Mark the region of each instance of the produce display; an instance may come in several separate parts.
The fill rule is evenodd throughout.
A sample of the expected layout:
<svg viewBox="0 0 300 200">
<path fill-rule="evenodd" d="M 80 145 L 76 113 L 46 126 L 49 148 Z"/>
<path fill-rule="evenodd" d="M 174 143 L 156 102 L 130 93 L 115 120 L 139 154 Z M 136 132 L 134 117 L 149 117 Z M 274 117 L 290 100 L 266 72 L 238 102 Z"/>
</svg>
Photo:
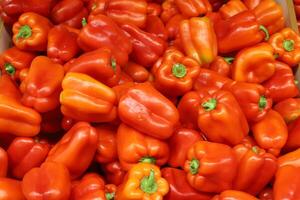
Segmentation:
<svg viewBox="0 0 300 200">
<path fill-rule="evenodd" d="M 42 0 L 0 0 L 0 16 L 11 39 L 11 46 L 0 54 L 0 200 L 300 200 L 300 99 L 296 74 L 300 59 L 300 37 L 297 31 L 287 26 L 283 8 L 274 0 Z M 296 15 L 300 18 L 300 1 L 294 0 Z"/>
</svg>

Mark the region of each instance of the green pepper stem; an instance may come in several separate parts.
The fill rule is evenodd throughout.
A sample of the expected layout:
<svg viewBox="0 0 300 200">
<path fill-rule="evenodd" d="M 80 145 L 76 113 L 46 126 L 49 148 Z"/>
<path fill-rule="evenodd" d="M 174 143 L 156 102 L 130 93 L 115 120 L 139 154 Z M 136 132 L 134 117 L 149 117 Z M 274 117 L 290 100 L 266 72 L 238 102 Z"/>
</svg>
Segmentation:
<svg viewBox="0 0 300 200">
<path fill-rule="evenodd" d="M 21 26 L 18 33 L 16 37 L 17 39 L 21 38 L 25 39 L 31 37 L 32 33 L 32 30 L 30 26 L 26 25 L 22 26 Z"/>
<path fill-rule="evenodd" d="M 87 24 L 87 19 L 86 18 L 82 18 L 82 27 L 86 26 Z"/>
<path fill-rule="evenodd" d="M 234 60 L 234 57 L 224 57 L 223 59 L 227 62 L 225 63 L 232 64 Z"/>
<path fill-rule="evenodd" d="M 259 30 L 263 31 L 265 35 L 265 36 L 264 40 L 267 41 L 269 40 L 270 36 L 270 35 L 268 30 L 265 26 L 261 25 L 259 26 Z"/>
<path fill-rule="evenodd" d="M 144 157 L 140 159 L 140 162 L 143 163 L 155 164 L 156 163 L 156 159 L 152 157 Z"/>
<path fill-rule="evenodd" d="M 189 164 L 190 168 L 190 173 L 193 175 L 197 174 L 200 166 L 200 164 L 199 160 L 195 159 L 192 159 L 190 162 L 190 166 Z"/>
<path fill-rule="evenodd" d="M 267 105 L 267 100 L 265 96 L 260 96 L 259 103 L 258 102 L 259 107 L 261 110 L 265 108 Z"/>
<path fill-rule="evenodd" d="M 4 66 L 6 73 L 10 75 L 14 75 L 16 71 L 15 67 L 11 64 L 9 63 L 5 63 Z"/>
<path fill-rule="evenodd" d="M 112 58 L 111 59 L 111 66 L 114 72 L 116 72 L 117 62 L 116 64 L 116 59 Z"/>
<path fill-rule="evenodd" d="M 289 52 L 294 51 L 294 49 L 295 41 L 293 40 L 284 40 L 283 43 L 283 47 L 285 51 Z"/>
<path fill-rule="evenodd" d="M 298 85 L 299 81 L 298 80 L 294 80 L 295 85 Z"/>
<path fill-rule="evenodd" d="M 185 65 L 178 63 L 177 63 L 173 65 L 172 70 L 172 74 L 177 78 L 182 78 L 186 76 L 187 72 Z"/>
<path fill-rule="evenodd" d="M 153 194 L 153 193 L 157 192 L 158 187 L 156 182 L 155 179 L 155 173 L 153 169 L 151 169 L 150 172 L 149 176 L 145 177 L 141 180 L 140 189 L 144 192 L 148 194 Z"/>
<path fill-rule="evenodd" d="M 114 191 L 113 193 L 107 193 L 105 194 L 106 200 L 113 200 L 115 196 L 115 195 Z"/>
<path fill-rule="evenodd" d="M 259 150 L 258 147 L 254 146 L 254 148 L 253 146 L 251 150 L 256 154 L 259 154 Z"/>
<path fill-rule="evenodd" d="M 204 111 L 210 111 L 215 109 L 217 105 L 217 100 L 213 98 L 210 99 L 206 102 L 202 103 L 202 107 L 206 110 Z"/>
</svg>

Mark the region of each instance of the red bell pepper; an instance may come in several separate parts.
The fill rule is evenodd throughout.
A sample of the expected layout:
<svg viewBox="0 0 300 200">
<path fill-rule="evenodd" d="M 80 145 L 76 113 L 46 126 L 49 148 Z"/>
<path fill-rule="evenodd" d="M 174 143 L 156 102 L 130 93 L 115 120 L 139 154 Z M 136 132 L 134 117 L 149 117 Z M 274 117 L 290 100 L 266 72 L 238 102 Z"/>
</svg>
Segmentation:
<svg viewBox="0 0 300 200">
<path fill-rule="evenodd" d="M 11 77 L 5 74 L 1 74 L 3 75 L 0 75 L 0 94 L 5 96 L 10 97 L 16 100 L 16 101 L 20 101 L 21 99 L 21 92 L 20 92 L 18 87 L 16 83 L 11 79 Z"/>
<path fill-rule="evenodd" d="M 161 139 L 166 139 L 170 137 L 173 133 L 175 127 L 179 120 L 179 115 L 177 110 L 173 103 L 160 93 L 149 83 L 140 83 L 130 88 L 121 98 L 119 102 L 118 111 L 120 119 L 125 123 L 131 126 L 141 132 L 156 138 Z"/>
<path fill-rule="evenodd" d="M 200 133 L 192 129 L 180 128 L 174 132 L 174 133 L 168 141 L 169 147 L 171 149 L 169 158 L 168 163 L 169 166 L 174 167 L 182 167 L 183 169 L 188 150 L 192 145 L 198 141 L 202 140 L 201 137 Z"/>
<path fill-rule="evenodd" d="M 39 167 L 44 161 L 45 160 L 50 149 L 50 146 L 46 140 L 32 139 L 34 138 L 24 137 L 16 137 L 10 145 L 8 149 L 7 150 L 10 166 L 11 174 L 16 178 L 22 179 L 25 174 L 30 170 L 35 167 Z"/>
<path fill-rule="evenodd" d="M 186 179 L 186 173 L 182 170 L 179 169 L 166 167 L 162 169 L 162 177 L 166 179 L 170 185 L 170 189 L 168 194 L 164 197 L 164 200 L 184 200 L 188 199 L 195 200 L 210 200 L 212 196 L 211 194 L 207 193 L 199 192 L 190 186 Z"/>
<path fill-rule="evenodd" d="M 147 69 L 140 65 L 133 62 L 128 62 L 128 63 L 124 69 L 124 72 L 130 76 L 135 82 L 137 82 L 141 83 L 147 81 L 149 78 L 150 74 Z"/>
<path fill-rule="evenodd" d="M 74 72 L 86 74 L 95 79 L 111 87 L 117 85 L 120 79 L 121 74 L 120 76 L 121 71 L 120 67 L 113 56 L 113 54 L 111 50 L 106 48 L 102 48 L 94 51 L 88 52 L 83 54 L 79 57 L 70 61 L 70 62 L 66 63 L 64 67 L 66 72 Z"/>
<path fill-rule="evenodd" d="M 253 122 L 261 120 L 267 113 L 272 107 L 272 99 L 269 97 L 268 92 L 264 87 L 259 84 L 242 82 L 235 82 L 237 81 L 224 85 L 223 89 L 230 91 L 234 96 L 238 102 L 242 110 L 246 117 L 249 122 Z"/>
<path fill-rule="evenodd" d="M 56 24 L 61 24 L 63 23 L 69 26 L 76 28 L 81 28 L 82 26 L 82 19 L 87 17 L 88 15 L 88 10 L 84 7 L 84 3 L 80 0 L 63 0 L 58 2 L 52 10 L 51 13 L 51 17 L 52 21 Z"/>
<path fill-rule="evenodd" d="M 300 109 L 299 111 L 300 103 L 300 98 L 288 98 L 282 101 L 281 101 L 274 106 L 273 109 L 279 113 L 284 119 L 286 123 L 290 123 L 296 120 L 300 115 Z"/>
<path fill-rule="evenodd" d="M 121 124 L 118 129 L 117 136 L 117 143 L 118 155 L 120 163 L 123 169 L 127 171 L 137 163 L 142 162 L 155 164 L 161 166 L 167 163 L 169 156 L 169 147 L 167 143 L 149 136 L 144 135 L 136 130 L 124 124 Z"/>
<path fill-rule="evenodd" d="M 253 124 L 251 127 L 254 137 L 259 146 L 264 149 L 276 156 L 279 155 L 281 149 L 285 144 L 287 140 L 288 136 L 288 130 L 284 120 L 279 113 L 273 110 L 270 110 L 265 116 L 263 119 Z"/>
<path fill-rule="evenodd" d="M 13 37 L 12 39 L 15 46 L 22 50 L 35 51 L 43 51 L 47 49 L 47 42 L 48 34 L 52 26 L 51 22 L 46 18 L 42 16 L 32 12 L 28 12 L 23 14 L 19 17 L 18 22 L 14 23 L 12 31 L 13 31 Z"/>
<path fill-rule="evenodd" d="M 85 122 L 78 122 L 72 127 L 50 151 L 46 160 L 46 162 L 55 162 L 63 164 L 67 167 L 71 175 L 72 179 L 79 177 L 88 167 L 92 161 L 97 148 L 98 135 L 95 129 L 89 124 Z"/>
<path fill-rule="evenodd" d="M 23 94 L 22 101 L 23 104 L 29 107 L 33 107 L 35 109 L 39 112 L 47 112 L 52 110 L 59 106 L 59 95 L 61 91 L 61 84 L 64 76 L 64 72 L 63 67 L 59 64 L 55 64 L 52 60 L 47 57 L 43 56 L 38 56 L 32 61 L 31 66 L 29 70 L 28 75 L 22 83 L 22 90 Z"/>
<path fill-rule="evenodd" d="M 104 176 L 106 180 L 110 183 L 117 185 L 120 185 L 122 183 L 126 173 L 122 168 L 120 163 L 118 162 L 120 161 L 114 161 L 114 162 L 106 164 L 105 164 L 101 166 L 104 172 Z"/>
<path fill-rule="evenodd" d="M 20 73 L 22 69 L 29 68 L 32 61 L 35 57 L 36 56 L 34 53 L 26 51 L 19 50 L 17 47 L 13 47 L 4 51 L 0 56 L 0 66 L 2 73 L 8 74 L 9 75 L 15 80 L 20 80 Z"/>
<path fill-rule="evenodd" d="M 165 23 L 173 16 L 180 13 L 177 6 L 176 7 L 175 0 L 165 0 L 162 4 L 162 12 L 160 16 L 164 23 Z"/>
<path fill-rule="evenodd" d="M 212 70 L 225 77 L 229 77 L 231 73 L 231 66 L 234 59 L 235 58 L 229 57 L 225 57 L 217 56 L 212 63 L 211 62 L 209 68 Z"/>
<path fill-rule="evenodd" d="M 109 0 L 89 0 L 87 6 L 90 15 L 104 14 L 105 12 L 105 10 L 107 6 L 107 4 Z"/>
<path fill-rule="evenodd" d="M 121 26 L 121 27 L 130 38 L 132 43 L 133 48 L 132 51 L 131 56 L 133 60 L 139 64 L 140 64 L 145 67 L 150 67 L 157 61 L 159 57 L 163 54 L 166 47 L 166 42 L 162 39 L 156 35 L 146 32 L 140 29 L 136 26 L 129 24 L 125 24 Z"/>
<path fill-rule="evenodd" d="M 55 162 L 45 162 L 40 167 L 34 168 L 27 172 L 24 177 L 22 183 L 22 189 L 23 193 L 26 198 L 31 200 L 46 199 L 51 199 L 68 200 L 70 195 L 71 189 L 71 182 L 69 173 L 67 168 L 63 165 L 59 163 Z"/>
<path fill-rule="evenodd" d="M 111 18 L 101 14 L 89 17 L 87 25 L 82 28 L 79 35 L 78 39 L 78 43 L 81 49 L 85 51 L 90 51 L 95 50 L 102 47 L 106 47 L 111 49 L 118 64 L 125 66 L 128 60 L 128 56 L 132 49 L 132 45 L 130 39 L 126 35 Z"/>
<path fill-rule="evenodd" d="M 289 124 L 288 127 L 288 138 L 286 143 L 284 147 L 284 149 L 289 151 L 297 149 L 300 147 L 299 137 L 300 133 L 300 118 L 297 119 Z"/>
<path fill-rule="evenodd" d="M 182 20 L 187 19 L 181 14 L 177 14 L 175 15 L 171 18 L 170 19 L 166 24 L 166 29 L 168 37 L 169 40 L 176 39 L 178 37 L 179 33 L 179 29 L 181 21 L 184 21 Z"/>
<path fill-rule="evenodd" d="M 272 98 L 274 102 L 278 102 L 284 100 L 288 98 L 296 97 L 299 93 L 299 92 L 292 69 L 287 65 L 281 62 L 276 61 L 278 62 L 273 63 L 275 64 L 275 73 L 266 81 L 262 84 L 269 92 L 270 97 Z"/>
<path fill-rule="evenodd" d="M 211 200 L 230 200 L 228 199 L 233 200 L 258 200 L 258 199 L 251 195 L 247 193 L 239 191 L 233 190 L 228 190 L 224 191 L 220 194 L 213 197 Z"/>
<path fill-rule="evenodd" d="M 157 16 L 152 15 L 148 15 L 147 18 L 145 28 L 146 32 L 151 33 L 159 37 L 164 40 L 167 40 L 168 38 L 167 31 L 164 24 L 163 23 L 161 19 Z"/>
<path fill-rule="evenodd" d="M 273 192 L 272 188 L 266 187 L 268 188 L 263 189 L 259 194 L 259 196 L 258 196 L 260 200 L 273 200 Z"/>
<path fill-rule="evenodd" d="M 200 192 L 208 192 L 217 193 L 232 188 L 232 185 L 237 172 L 237 160 L 234 153 L 233 149 L 228 146 L 224 144 L 218 143 L 213 143 L 205 141 L 197 141 L 188 151 L 184 168 L 187 174 L 187 179 L 190 185 L 195 189 Z"/>
<path fill-rule="evenodd" d="M 95 127 L 95 128 L 98 134 L 98 140 L 97 149 L 95 157 L 95 160 L 99 163 L 110 163 L 116 161 L 118 157 L 117 152 L 117 143 L 116 136 L 117 138 L 116 132 L 118 131 L 114 127 L 106 125 L 99 125 Z"/>
<path fill-rule="evenodd" d="M 210 0 L 175 0 L 175 4 L 176 4 L 180 12 L 185 16 L 189 18 L 191 17 L 195 17 L 203 15 L 205 15 L 207 12 L 212 11 L 212 7 L 209 1 Z"/>
<path fill-rule="evenodd" d="M 145 27 L 147 10 L 147 1 L 145 0 L 110 0 L 107 5 L 106 12 L 107 16 L 111 18 L 115 21 L 120 24 L 124 24 L 127 23 L 132 24 L 138 27 L 143 28 Z"/>
<path fill-rule="evenodd" d="M 17 200 L 26 200 L 22 191 L 21 185 L 21 181 L 16 180 L 8 178 L 2 178 L 4 177 L 0 178 L 0 187 L 1 199 L 6 200 L 10 199 Z"/>
<path fill-rule="evenodd" d="M 233 16 L 237 15 L 237 14 L 242 12 L 248 10 L 245 4 L 240 0 L 230 0 L 219 9 L 219 12 L 224 19 L 227 19 Z"/>
<path fill-rule="evenodd" d="M 160 16 L 160 15 L 162 11 L 161 5 L 157 3 L 153 2 L 148 2 L 147 7 L 147 17 L 151 15 L 156 16 Z"/>
<path fill-rule="evenodd" d="M 44 113 L 41 114 L 42 119 L 41 126 L 41 131 L 45 133 L 57 133 L 62 130 L 61 124 L 63 119 L 63 116 L 60 110 L 60 107 L 57 107 L 57 108 L 48 112 Z"/>
<path fill-rule="evenodd" d="M 57 63 L 63 64 L 73 58 L 78 54 L 80 50 L 77 44 L 77 42 L 78 34 L 75 33 L 68 30 L 65 26 L 61 25 L 57 26 L 56 26 L 49 31 L 48 38 L 47 52 L 47 56 Z"/>
<path fill-rule="evenodd" d="M 0 147 L 0 177 L 6 177 L 8 169 L 8 157 L 7 153 L 4 149 Z"/>
</svg>

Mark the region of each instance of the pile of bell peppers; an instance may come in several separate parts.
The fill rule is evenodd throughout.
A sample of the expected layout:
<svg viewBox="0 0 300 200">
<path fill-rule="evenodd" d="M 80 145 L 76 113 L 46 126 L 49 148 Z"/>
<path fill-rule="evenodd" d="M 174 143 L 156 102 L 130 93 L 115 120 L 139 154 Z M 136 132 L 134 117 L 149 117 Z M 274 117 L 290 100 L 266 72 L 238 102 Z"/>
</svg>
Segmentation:
<svg viewBox="0 0 300 200">
<path fill-rule="evenodd" d="M 12 46 L 0 54 L 0 200 L 260 200 L 300 200 L 300 98 L 295 73 L 300 62 L 300 37 L 297 32 L 286 26 L 283 8 L 274 0 L 65 0 L 1 0 L 0 5 L 0 16 L 12 38 Z M 297 16 L 300 16 L 300 1 L 294 0 Z"/>
</svg>

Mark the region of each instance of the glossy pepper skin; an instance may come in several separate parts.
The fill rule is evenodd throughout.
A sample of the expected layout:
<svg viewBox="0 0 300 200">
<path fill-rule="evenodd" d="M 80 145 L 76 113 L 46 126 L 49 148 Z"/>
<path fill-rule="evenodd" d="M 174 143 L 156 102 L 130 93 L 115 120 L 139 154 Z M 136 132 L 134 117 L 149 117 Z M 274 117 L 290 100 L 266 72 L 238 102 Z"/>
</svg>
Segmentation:
<svg viewBox="0 0 300 200">
<path fill-rule="evenodd" d="M 64 200 L 68 200 L 70 195 L 71 189 L 71 182 L 69 173 L 66 167 L 60 163 L 52 162 L 45 162 L 40 167 L 34 168 L 27 172 L 24 177 L 22 183 L 22 189 L 23 193 L 27 200 L 51 199 Z"/>
<path fill-rule="evenodd" d="M 1 177 L 0 180 L 0 185 L 1 199 L 6 200 L 6 199 L 21 200 L 26 200 L 22 192 L 21 183 L 21 181 L 16 180 L 8 178 Z"/>
<path fill-rule="evenodd" d="M 32 12 L 28 12 L 23 14 L 19 17 L 18 22 L 14 23 L 12 31 L 13 31 L 13 37 L 12 39 L 15 46 L 22 50 L 37 51 L 42 51 L 46 50 L 47 46 L 47 42 L 48 34 L 52 26 L 51 22 L 46 18 L 42 16 Z"/>
<path fill-rule="evenodd" d="M 61 84 L 64 77 L 64 71 L 63 66 L 59 64 L 55 64 L 52 60 L 45 56 L 37 56 L 32 62 L 28 74 L 26 78 L 22 83 L 22 88 L 23 96 L 21 102 L 26 106 L 31 107 L 41 113 L 50 111 L 54 109 L 59 106 L 59 95 L 61 91 Z"/>
<path fill-rule="evenodd" d="M 272 77 L 275 72 L 275 64 L 274 51 L 271 45 L 267 43 L 260 43 L 258 45 L 241 50 L 237 55 L 234 61 L 232 69 L 232 79 L 236 81 L 246 82 L 253 83 L 261 83 L 267 80 Z"/>
<path fill-rule="evenodd" d="M 259 146 L 264 149 L 276 156 L 279 154 L 281 149 L 285 144 L 287 140 L 288 136 L 288 132 L 287 127 L 284 120 L 279 113 L 273 110 L 270 110 L 263 119 L 256 123 L 251 126 L 251 129 L 253 133 L 255 139 Z"/>
<path fill-rule="evenodd" d="M 194 80 L 198 77 L 199 73 L 200 67 L 197 61 L 189 57 L 184 56 L 184 54 L 178 50 L 174 49 L 170 49 L 165 52 L 163 57 L 156 62 L 152 69 L 152 73 L 154 74 L 154 85 L 159 91 L 168 96 L 180 96 L 191 90 L 193 86 Z"/>
<path fill-rule="evenodd" d="M 227 19 L 231 17 L 236 15 L 237 14 L 242 12 L 248 10 L 245 4 L 240 0 L 230 0 L 219 9 L 219 13 L 220 13 L 223 19 Z"/>
<path fill-rule="evenodd" d="M 300 149 L 296 149 L 296 150 L 289 152 L 283 155 L 278 158 L 278 166 L 281 167 L 289 165 L 293 166 L 298 167 L 300 166 Z"/>
<path fill-rule="evenodd" d="M 162 39 L 156 35 L 146 32 L 140 29 L 136 26 L 129 24 L 125 24 L 120 27 L 126 32 L 132 43 L 132 51 L 131 56 L 134 61 L 139 64 L 140 64 L 145 67 L 151 67 L 158 59 L 163 54 L 166 47 L 166 42 Z"/>
<path fill-rule="evenodd" d="M 299 111 L 300 103 L 300 99 L 298 98 L 288 98 L 282 101 L 281 101 L 274 106 L 273 109 L 279 113 L 284 119 L 286 123 L 290 123 L 298 119 L 300 115 L 300 109 Z"/>
<path fill-rule="evenodd" d="M 159 168 L 153 164 L 145 163 L 140 163 L 135 165 L 134 165 L 128 173 L 122 185 L 118 188 L 115 199 L 118 200 L 132 200 L 136 199 L 145 200 L 162 200 L 164 196 L 168 193 L 169 189 L 169 184 L 165 179 L 161 177 L 161 173 Z"/>
<path fill-rule="evenodd" d="M 126 174 L 127 173 L 123 170 L 119 161 L 115 161 L 110 163 L 109 163 L 101 166 L 103 171 L 104 171 L 104 175 L 106 180 L 110 183 L 117 185 L 117 186 L 121 184 L 122 183 L 124 178 Z"/>
<path fill-rule="evenodd" d="M 242 110 L 246 117 L 249 122 L 255 122 L 261 120 L 267 113 L 272 107 L 272 99 L 269 97 L 268 92 L 262 85 L 253 83 L 239 82 L 234 81 L 234 82 L 225 85 L 223 88 L 231 92 L 234 96 L 238 102 Z"/>
<path fill-rule="evenodd" d="M 0 95 L 0 133 L 3 134 L 9 134 L 17 136 L 26 136 L 30 137 L 34 136 L 38 134 L 40 130 L 41 117 L 39 113 L 32 109 L 24 106 L 13 98 L 2 95 Z"/>
<path fill-rule="evenodd" d="M 280 167 L 277 172 L 276 175 L 274 184 L 273 189 L 273 196 L 274 200 L 288 199 L 289 200 L 296 200 L 300 198 L 300 182 L 299 180 L 300 168 L 295 166 L 289 165 L 285 165 L 287 166 Z"/>
<path fill-rule="evenodd" d="M 71 72 L 66 74 L 62 83 L 63 90 L 60 95 L 61 110 L 63 114 L 79 121 L 98 122 L 106 122 L 113 121 L 116 117 L 116 108 L 114 105 L 116 101 L 116 96 L 113 90 L 107 86 L 87 75 L 80 73 Z"/>
<path fill-rule="evenodd" d="M 104 14 L 105 12 L 105 10 L 107 6 L 107 4 L 109 0 L 89 0 L 87 4 L 87 7 L 90 15 Z"/>
<path fill-rule="evenodd" d="M 34 53 L 26 51 L 19 50 L 17 47 L 11 47 L 3 52 L 0 56 L 0 67 L 2 72 L 11 76 L 13 80 L 17 80 L 16 81 L 20 80 L 20 73 L 22 69 L 24 69 L 29 68 L 32 61 L 36 55 Z"/>
<path fill-rule="evenodd" d="M 159 3 L 153 2 L 149 1 L 151 2 L 148 2 L 147 7 L 147 17 L 151 15 L 156 16 L 160 16 L 160 15 L 162 11 L 161 5 Z"/>
<path fill-rule="evenodd" d="M 209 66 L 210 69 L 225 77 L 229 77 L 231 73 L 231 66 L 234 59 L 234 58 L 229 57 L 225 57 L 217 56 L 215 59 Z"/>
<path fill-rule="evenodd" d="M 241 191 L 231 190 L 227 190 L 225 191 L 224 191 L 220 194 L 213 197 L 211 200 L 230 200 L 228 199 L 233 200 L 258 200 L 257 198 L 247 193 Z"/>
<path fill-rule="evenodd" d="M 106 47 L 110 49 L 114 54 L 115 60 L 116 58 L 118 65 L 125 66 L 128 60 L 128 56 L 132 49 L 132 45 L 130 39 L 126 35 L 111 18 L 101 14 L 98 15 L 89 17 L 87 25 L 82 28 L 79 35 L 78 40 L 79 47 L 85 51 L 90 51 L 95 50 L 101 47 Z"/>
<path fill-rule="evenodd" d="M 168 37 L 169 40 L 176 39 L 178 37 L 179 31 L 179 26 L 182 20 L 186 19 L 186 17 L 185 17 L 181 14 L 177 14 L 175 15 L 169 20 L 168 21 L 165 26 L 166 28 L 167 33 Z"/>
<path fill-rule="evenodd" d="M 137 64 L 133 62 L 128 62 L 128 63 L 124 69 L 125 73 L 129 75 L 134 81 L 135 82 L 141 83 L 147 81 L 149 78 L 150 74 L 148 70 L 141 65 Z"/>
<path fill-rule="evenodd" d="M 287 64 L 291 66 L 294 66 L 300 63 L 300 36 L 290 28 L 285 28 L 278 32 L 276 33 L 271 36 L 269 42 L 274 49 L 275 53 L 278 55 L 278 59 Z"/>
<path fill-rule="evenodd" d="M 212 7 L 209 1 L 210 0 L 175 0 L 175 3 L 181 13 L 185 16 L 189 18 L 191 17 L 195 17 L 203 15 L 205 15 L 207 12 L 212 11 Z"/>
<path fill-rule="evenodd" d="M 208 92 L 206 91 L 197 93 L 200 97 L 200 104 L 198 112 L 198 126 L 200 129 L 207 137 L 210 141 L 223 143 L 231 145 L 235 145 L 240 143 L 247 134 L 248 136 L 249 128 L 246 118 L 241 109 L 238 102 L 235 98 L 229 91 L 220 90 L 216 91 Z"/>
<path fill-rule="evenodd" d="M 97 148 L 98 136 L 96 131 L 89 123 L 83 122 L 79 122 L 74 125 L 50 151 L 46 160 L 46 162 L 57 162 L 65 165 L 68 169 L 73 180 L 83 174 L 90 164 L 91 163 Z"/>
<path fill-rule="evenodd" d="M 268 30 L 270 34 L 273 34 L 284 28 L 285 24 L 284 15 L 283 10 L 280 4 L 279 4 L 274 0 L 263 0 L 258 3 L 253 10 L 253 12 L 255 15 L 259 24 L 265 26 Z"/>
<path fill-rule="evenodd" d="M 273 200 L 273 192 L 272 188 L 266 187 L 268 188 L 263 189 L 259 194 L 259 196 L 258 196 L 260 200 Z"/>
<path fill-rule="evenodd" d="M 182 46 L 186 55 L 191 57 L 198 61 L 199 64 L 209 64 L 214 60 L 217 55 L 218 48 L 217 47 L 217 41 L 212 22 L 208 17 L 194 17 L 187 20 L 183 20 L 180 24 L 179 31 L 180 39 L 182 43 Z"/>
<path fill-rule="evenodd" d="M 275 72 L 271 78 L 261 84 L 267 89 L 268 89 L 270 97 L 272 98 L 274 102 L 279 102 L 288 98 L 296 97 L 299 93 L 298 87 L 297 86 L 295 82 L 295 78 L 293 74 L 292 69 L 287 65 L 281 62 L 276 61 L 274 64 L 275 64 Z"/>
<path fill-rule="evenodd" d="M 198 141 L 202 140 L 200 133 L 195 130 L 191 129 L 183 128 L 178 128 L 174 133 L 168 141 L 169 147 L 171 149 L 169 158 L 168 163 L 169 166 L 174 167 L 184 167 L 184 164 L 186 159 L 186 155 L 188 151 L 188 150 L 192 145 Z"/>
<path fill-rule="evenodd" d="M 48 37 L 47 52 L 47 56 L 57 63 L 63 64 L 73 58 L 78 54 L 80 50 L 77 44 L 77 39 L 78 35 L 76 33 L 69 31 L 66 27 L 62 25 L 60 25 L 53 27 L 49 32 Z"/>
<path fill-rule="evenodd" d="M 168 181 L 169 185 L 169 190 L 168 194 L 164 197 L 164 200 L 184 200 L 188 199 L 199 200 L 209 200 L 212 198 L 212 194 L 200 192 L 196 191 L 193 187 L 191 187 L 186 179 L 186 174 L 184 170 L 182 170 L 174 168 L 166 167 L 161 170 L 162 176 L 164 178 Z"/>
<path fill-rule="evenodd" d="M 73 72 L 86 74 L 100 82 L 105 84 L 111 87 L 117 85 L 121 75 L 121 71 L 120 67 L 116 61 L 112 54 L 113 54 L 110 49 L 103 48 L 92 51 L 83 54 L 79 57 L 70 61 L 70 62 L 66 63 L 64 67 L 66 72 Z"/>
<path fill-rule="evenodd" d="M 98 163 L 110 163 L 116 161 L 118 157 L 117 150 L 117 136 L 116 134 L 117 130 L 113 126 L 103 125 L 99 125 L 95 127 L 95 128 L 98 134 L 98 138 L 97 149 L 96 153 L 95 158 Z"/>
<path fill-rule="evenodd" d="M 184 168 L 187 174 L 187 179 L 190 185 L 195 189 L 200 192 L 214 192 L 216 193 L 231 188 L 235 177 L 237 172 L 237 161 L 233 149 L 226 145 L 225 144 L 215 143 L 204 141 L 198 141 L 191 147 L 190 147 L 188 151 Z"/>
<path fill-rule="evenodd" d="M 162 12 L 160 16 L 164 23 L 165 23 L 173 16 L 180 13 L 180 10 L 179 12 L 178 8 L 175 3 L 175 0 L 166 0 L 161 4 L 162 10 Z"/>
<path fill-rule="evenodd" d="M 299 139 L 300 127 L 300 118 L 299 118 L 295 120 L 288 125 L 288 138 L 286 143 L 284 147 L 284 149 L 289 151 L 297 149 L 300 147 Z"/>
<path fill-rule="evenodd" d="M 111 18 L 118 23 L 121 24 L 129 23 L 137 26 L 141 28 L 145 27 L 146 19 L 147 15 L 147 1 L 145 0 L 110 0 L 107 5 L 106 12 L 107 16 Z"/>
<path fill-rule="evenodd" d="M 140 83 L 130 88 L 121 98 L 119 102 L 118 111 L 119 116 L 122 121 L 127 124 L 141 132 L 153 137 L 160 139 L 166 139 L 170 137 L 173 133 L 175 127 L 179 120 L 179 116 L 178 112 L 176 108 L 171 101 L 161 94 L 149 83 Z"/>
<path fill-rule="evenodd" d="M 167 40 L 168 38 L 167 31 L 163 22 L 158 16 L 152 15 L 148 15 L 147 17 L 145 31 L 146 29 L 146 32 L 154 34 L 160 38 L 164 40 Z"/>
<path fill-rule="evenodd" d="M 168 161 L 169 155 L 169 147 L 167 143 L 163 141 L 144 135 L 136 130 L 124 124 L 121 124 L 118 129 L 117 136 L 117 141 L 118 157 L 122 168 L 126 171 L 130 170 L 136 163 L 143 162 L 151 163 L 160 166 L 164 165 Z"/>
<path fill-rule="evenodd" d="M 0 147 L 0 177 L 6 177 L 8 169 L 8 157 L 7 153 L 4 149 Z"/>
<path fill-rule="evenodd" d="M 238 160 L 238 171 L 234 181 L 233 188 L 237 190 L 246 192 L 255 196 L 267 185 L 275 174 L 277 169 L 277 160 L 275 156 L 258 147 L 245 144 L 239 144 L 233 148 L 235 152 L 236 156 Z"/>
<path fill-rule="evenodd" d="M 21 97 L 21 93 L 17 85 L 12 79 L 9 75 L 3 74 L 0 77 L 0 94 L 5 96 L 10 97 L 16 100 L 16 101 L 20 101 Z"/>
<path fill-rule="evenodd" d="M 218 52 L 222 54 L 233 52 L 248 47 L 255 45 L 262 41 L 266 37 L 267 39 L 268 33 L 261 30 L 267 31 L 263 27 L 259 26 L 255 16 L 251 11 L 244 11 L 224 20 L 220 20 L 216 22 L 214 26 L 218 44 Z M 238 40 L 240 42 L 234 42 Z"/>
<path fill-rule="evenodd" d="M 11 173 L 15 178 L 19 178 L 20 179 L 30 170 L 35 167 L 39 167 L 44 161 L 45 160 L 50 149 L 50 146 L 47 141 L 43 140 L 35 139 L 27 137 L 16 137 L 10 145 L 7 150 L 10 166 Z"/>
<path fill-rule="evenodd" d="M 72 27 L 77 28 L 81 28 L 82 26 L 81 21 L 82 23 L 82 19 L 87 17 L 88 16 L 88 12 L 87 8 L 84 7 L 84 3 L 80 0 L 62 0 L 55 5 L 51 12 L 51 17 L 52 21 L 56 24 L 61 24 L 63 23 Z"/>
</svg>

